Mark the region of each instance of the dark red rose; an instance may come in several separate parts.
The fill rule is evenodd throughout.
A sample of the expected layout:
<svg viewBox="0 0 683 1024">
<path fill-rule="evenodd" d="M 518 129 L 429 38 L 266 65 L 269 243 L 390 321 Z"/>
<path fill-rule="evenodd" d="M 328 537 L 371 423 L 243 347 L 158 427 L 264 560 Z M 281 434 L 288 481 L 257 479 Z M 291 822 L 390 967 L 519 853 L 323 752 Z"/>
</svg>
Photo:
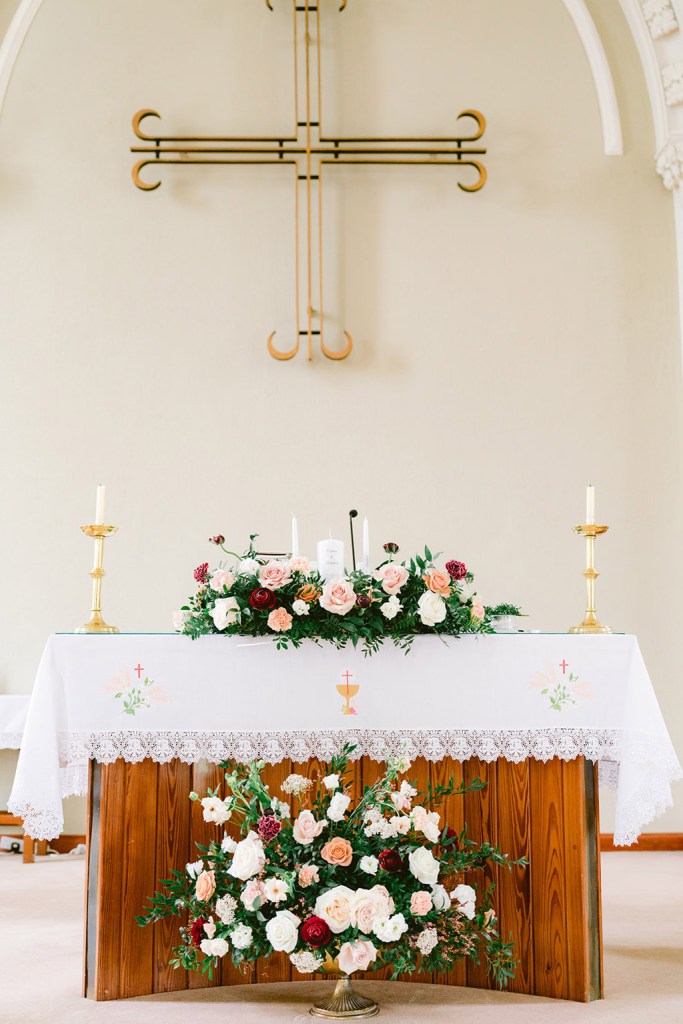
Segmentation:
<svg viewBox="0 0 683 1024">
<path fill-rule="evenodd" d="M 269 610 L 276 606 L 277 600 L 275 593 L 269 589 L 263 588 L 257 588 L 252 591 L 249 599 L 249 603 L 254 609 L 261 610 Z"/>
<path fill-rule="evenodd" d="M 194 570 L 194 579 L 199 583 L 203 584 L 207 582 L 208 578 L 208 563 L 203 563 Z"/>
<path fill-rule="evenodd" d="M 357 606 L 364 609 L 370 607 L 372 603 L 372 600 L 370 596 L 366 594 L 358 594 L 356 600 Z"/>
<path fill-rule="evenodd" d="M 193 945 L 198 949 L 202 940 L 206 937 L 204 931 L 204 924 L 206 923 L 206 919 L 200 917 L 195 920 L 190 928 L 190 932 Z"/>
<path fill-rule="evenodd" d="M 257 823 L 257 830 L 258 834 L 265 842 L 269 842 L 277 836 L 282 829 L 282 825 L 281 821 L 271 814 L 262 816 Z"/>
<path fill-rule="evenodd" d="M 399 545 L 394 542 L 388 542 L 383 545 L 384 552 L 388 554 L 393 554 L 397 553 L 399 549 Z"/>
<path fill-rule="evenodd" d="M 467 574 L 467 569 L 465 564 L 456 560 L 451 560 L 447 562 L 445 567 L 451 578 L 455 581 L 459 581 L 465 578 Z"/>
<path fill-rule="evenodd" d="M 457 832 L 451 828 L 447 826 L 445 838 L 455 841 L 449 844 L 449 848 L 454 849 L 459 849 L 459 837 Z"/>
<path fill-rule="evenodd" d="M 223 535 L 217 535 L 208 539 L 212 543 L 219 546 L 224 544 L 225 538 Z"/>
<path fill-rule="evenodd" d="M 385 849 L 379 853 L 378 859 L 380 867 L 385 871 L 392 873 L 396 873 L 403 867 L 403 862 L 401 857 L 397 850 L 393 849 Z"/>
<path fill-rule="evenodd" d="M 328 925 L 322 918 L 316 916 L 312 916 L 304 921 L 301 927 L 301 938 L 310 946 L 314 948 L 318 948 L 327 944 L 331 938 L 331 931 Z"/>
</svg>

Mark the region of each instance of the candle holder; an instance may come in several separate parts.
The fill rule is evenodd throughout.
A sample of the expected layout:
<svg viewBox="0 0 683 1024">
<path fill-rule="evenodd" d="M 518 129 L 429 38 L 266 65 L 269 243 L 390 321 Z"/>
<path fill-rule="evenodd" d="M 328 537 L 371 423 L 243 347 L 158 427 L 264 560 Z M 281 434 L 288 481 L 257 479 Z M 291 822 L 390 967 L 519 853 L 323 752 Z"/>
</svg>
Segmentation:
<svg viewBox="0 0 683 1024">
<path fill-rule="evenodd" d="M 580 624 L 569 629 L 570 634 L 612 634 L 611 627 L 600 624 L 597 618 L 595 610 L 595 581 L 599 575 L 594 566 L 594 548 L 595 538 L 607 532 L 609 526 L 590 524 L 584 524 L 573 528 L 576 534 L 585 538 L 586 544 L 586 568 L 583 573 L 586 580 L 587 598 L 586 612 L 583 620 Z"/>
<path fill-rule="evenodd" d="M 81 526 L 82 532 L 95 539 L 95 551 L 94 564 L 90 574 L 93 580 L 92 601 L 92 607 L 89 621 L 83 625 L 76 628 L 74 633 L 87 633 L 114 634 L 120 632 L 117 627 L 108 625 L 101 616 L 101 595 L 102 579 L 105 574 L 103 567 L 104 539 L 111 536 L 118 530 L 117 526 L 98 524 Z"/>
</svg>

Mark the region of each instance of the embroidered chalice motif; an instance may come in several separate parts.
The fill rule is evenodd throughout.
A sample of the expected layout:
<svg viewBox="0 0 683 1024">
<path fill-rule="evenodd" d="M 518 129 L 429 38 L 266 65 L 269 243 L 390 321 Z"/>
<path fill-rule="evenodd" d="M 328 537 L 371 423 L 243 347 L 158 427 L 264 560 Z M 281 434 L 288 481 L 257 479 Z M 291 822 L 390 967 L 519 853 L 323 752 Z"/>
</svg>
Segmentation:
<svg viewBox="0 0 683 1024">
<path fill-rule="evenodd" d="M 351 704 L 351 698 L 356 696 L 360 688 L 359 684 L 350 682 L 354 675 L 347 670 L 342 676 L 345 682 L 336 685 L 336 689 L 344 698 L 344 703 L 342 706 L 342 713 L 346 715 L 356 715 L 357 711 Z"/>
</svg>

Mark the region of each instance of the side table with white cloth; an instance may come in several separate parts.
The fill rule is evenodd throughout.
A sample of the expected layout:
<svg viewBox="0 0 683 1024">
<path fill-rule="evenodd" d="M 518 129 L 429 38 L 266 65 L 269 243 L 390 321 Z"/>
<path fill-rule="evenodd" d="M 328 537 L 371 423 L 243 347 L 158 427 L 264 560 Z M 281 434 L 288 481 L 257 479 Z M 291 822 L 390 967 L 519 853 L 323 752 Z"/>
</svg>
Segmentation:
<svg viewBox="0 0 683 1024">
<path fill-rule="evenodd" d="M 501 870 L 468 882 L 495 882 L 501 935 L 513 935 L 520 964 L 511 990 L 574 1000 L 598 998 L 602 991 L 596 778 L 616 787 L 615 844 L 632 844 L 644 826 L 671 804 L 671 782 L 682 774 L 635 637 L 552 634 L 469 636 L 459 638 L 417 637 L 408 655 L 388 644 L 368 659 L 360 651 L 306 642 L 301 650 L 278 651 L 271 641 L 209 635 L 197 641 L 173 634 L 120 634 L 111 636 L 57 635 L 49 639 L 39 668 L 10 806 L 33 836 L 50 839 L 62 825 L 61 797 L 90 793 L 88 914 L 85 992 L 101 1000 L 210 984 L 207 979 L 168 968 L 169 953 L 178 936 L 172 924 L 141 930 L 133 921 L 159 880 L 194 857 L 194 843 L 215 838 L 215 826 L 206 824 L 187 794 L 221 784 L 218 761 L 262 759 L 270 766 L 265 776 L 274 795 L 294 763 L 319 763 L 346 741 L 356 743 L 356 786 L 374 780 L 387 753 L 407 752 L 414 764 L 408 775 L 424 790 L 430 781 L 486 779 L 486 789 L 448 799 L 441 813 L 452 828 L 495 843 L 514 858 L 528 857 L 530 869 Z M 213 983 L 228 984 L 289 979 L 290 963 L 281 956 L 246 976 L 224 961 Z M 488 986 L 484 970 L 468 963 L 449 973 L 447 983 Z"/>
</svg>

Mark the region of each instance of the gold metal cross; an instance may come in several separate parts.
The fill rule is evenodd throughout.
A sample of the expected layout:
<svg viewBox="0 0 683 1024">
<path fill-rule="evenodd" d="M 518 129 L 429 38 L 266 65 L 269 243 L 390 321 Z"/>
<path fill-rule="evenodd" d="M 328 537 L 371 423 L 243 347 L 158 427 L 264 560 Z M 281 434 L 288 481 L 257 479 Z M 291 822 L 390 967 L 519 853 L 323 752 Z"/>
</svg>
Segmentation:
<svg viewBox="0 0 683 1024">
<path fill-rule="evenodd" d="M 131 152 L 141 155 L 132 170 L 133 183 L 142 191 L 151 191 L 160 187 L 161 181 L 147 182 L 139 176 L 147 165 L 194 165 L 275 164 L 293 167 L 295 176 L 295 299 L 296 339 L 292 346 L 283 350 L 275 346 L 276 330 L 269 335 L 267 346 L 270 355 L 279 360 L 289 360 L 298 354 L 302 337 L 306 339 L 308 360 L 312 360 L 314 338 L 318 337 L 322 353 L 331 360 L 344 360 L 350 353 L 354 344 L 351 334 L 345 330 L 342 348 L 328 348 L 324 333 L 322 203 L 323 168 L 328 165 L 446 165 L 474 168 L 477 177 L 469 183 L 458 182 L 458 187 L 467 192 L 478 192 L 484 185 L 487 177 L 485 168 L 479 159 L 487 150 L 473 146 L 482 139 L 487 125 L 484 116 L 476 110 L 464 110 L 457 117 L 470 119 L 475 125 L 474 134 L 454 137 L 413 138 L 352 137 L 326 134 L 322 125 L 320 0 L 292 0 L 294 73 L 295 124 L 291 134 L 276 136 L 223 137 L 213 136 L 168 136 L 143 132 L 142 123 L 149 118 L 161 118 L 156 110 L 142 109 L 133 116 L 133 132 L 143 144 L 131 147 Z M 314 243 L 317 247 L 317 310 L 314 306 Z M 301 290 L 306 296 L 306 327 L 301 326 Z M 305 208 L 305 230 L 300 230 L 301 206 Z M 303 111 L 300 102 L 300 75 L 304 85 Z M 302 290 L 301 271 L 302 263 L 305 267 L 305 286 Z M 302 259 L 302 233 L 305 238 L 305 259 Z M 345 10 L 348 0 L 342 0 L 339 10 Z M 300 66 L 300 50 L 304 55 L 304 67 Z M 270 0 L 265 0 L 266 6 L 272 11 Z M 301 202 L 302 187 L 305 199 Z"/>
</svg>

